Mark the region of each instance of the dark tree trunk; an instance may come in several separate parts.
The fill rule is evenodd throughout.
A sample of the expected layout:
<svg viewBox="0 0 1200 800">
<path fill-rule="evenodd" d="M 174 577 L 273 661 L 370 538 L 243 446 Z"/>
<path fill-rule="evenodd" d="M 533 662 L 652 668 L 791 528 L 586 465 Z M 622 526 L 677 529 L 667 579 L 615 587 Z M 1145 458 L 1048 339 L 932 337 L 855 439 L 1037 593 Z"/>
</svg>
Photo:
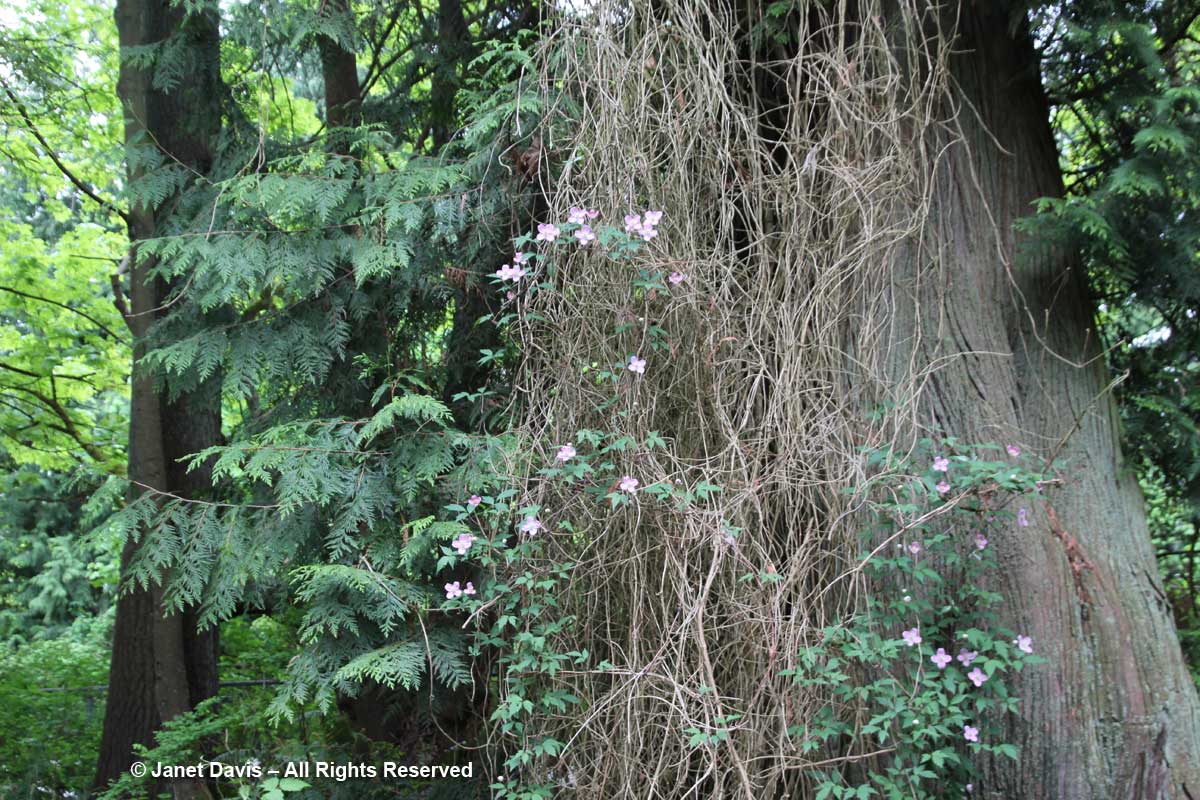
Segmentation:
<svg viewBox="0 0 1200 800">
<path fill-rule="evenodd" d="M 326 36 L 320 36 L 318 44 L 321 59 L 326 109 L 326 123 L 329 128 L 354 126 L 358 122 L 361 102 L 357 70 L 357 60 L 355 52 L 346 48 L 343 43 Z M 351 13 L 347 0 L 331 0 L 327 9 L 331 15 L 349 18 Z M 348 28 L 354 29 L 351 23 Z"/>
<path fill-rule="evenodd" d="M 126 771 L 133 760 L 133 744 L 153 745 L 153 733 L 164 723 L 216 692 L 215 632 L 199 632 L 191 615 L 164 613 L 161 587 L 127 593 L 118 600 L 104 725 L 94 786 L 99 790 Z M 189 15 L 168 0 L 118 0 L 115 14 L 122 51 L 177 36 L 185 38 L 188 63 L 182 83 L 168 93 L 154 89 L 151 72 L 122 61 L 117 92 L 125 109 L 125 138 L 128 147 L 144 147 L 153 142 L 170 158 L 202 174 L 211 167 L 213 138 L 219 126 L 219 38 L 217 18 L 210 14 Z M 159 313 L 164 288 L 149 276 L 153 261 L 137 256 L 136 243 L 159 232 L 160 208 L 135 207 L 129 210 L 129 235 L 135 246 L 130 255 L 129 313 L 126 319 L 135 341 L 130 423 L 128 472 L 135 496 L 149 489 L 194 497 L 204 476 L 186 476 L 174 461 L 182 455 L 217 442 L 219 434 L 219 389 L 198 401 L 186 396 L 173 404 L 163 401 L 153 379 L 138 364 L 146 349 L 147 334 Z M 176 798 L 206 798 L 210 794 L 202 781 L 178 781 L 169 786 Z M 122 553 L 122 577 L 136 551 L 136 544 L 128 542 Z M 128 169 L 131 183 L 140 177 L 139 169 Z"/>
<path fill-rule="evenodd" d="M 1004 565 L 1000 580 L 1010 626 L 1034 637 L 1036 649 L 1050 661 L 1021 674 L 1022 704 L 1009 738 L 1020 747 L 1021 760 L 992 762 L 974 797 L 1074 800 L 1200 798 L 1200 724 L 1195 687 L 1184 663 L 1151 546 L 1140 491 L 1119 450 L 1117 417 L 1083 272 L 1071 254 L 1021 255 L 1012 223 L 1031 212 L 1034 198 L 1062 194 L 1061 178 L 1036 56 L 1018 9 L 1005 2 L 960 6 L 956 52 L 950 63 L 962 141 L 951 145 L 932 184 L 933 218 L 923 252 L 914 256 L 910 284 L 897 289 L 897 296 L 915 295 L 920 304 L 900 303 L 910 318 L 896 329 L 920 333 L 923 361 L 949 357 L 948 366 L 936 372 L 925 395 L 926 408 L 944 431 L 975 441 L 1018 442 L 1042 456 L 1053 457 L 1065 484 L 1031 506 L 1033 522 L 995 538 Z"/>
</svg>

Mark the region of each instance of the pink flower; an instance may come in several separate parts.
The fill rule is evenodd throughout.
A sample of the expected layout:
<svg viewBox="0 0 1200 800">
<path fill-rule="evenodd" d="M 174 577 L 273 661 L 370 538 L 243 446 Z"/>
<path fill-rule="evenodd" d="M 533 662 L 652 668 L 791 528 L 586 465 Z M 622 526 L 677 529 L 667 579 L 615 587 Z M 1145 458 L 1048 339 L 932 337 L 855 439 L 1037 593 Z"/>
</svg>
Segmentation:
<svg viewBox="0 0 1200 800">
<path fill-rule="evenodd" d="M 1012 642 L 1018 647 L 1018 649 L 1027 654 L 1033 654 L 1032 642 L 1032 638 L 1024 635 L 1018 635 L 1016 639 Z"/>
<path fill-rule="evenodd" d="M 982 686 L 984 682 L 988 681 L 988 677 L 980 668 L 975 667 L 967 675 L 968 678 L 977 688 Z"/>
<path fill-rule="evenodd" d="M 624 230 L 628 233 L 640 233 L 642 226 L 642 220 L 640 215 L 636 214 L 628 214 L 624 216 Z"/>
<path fill-rule="evenodd" d="M 537 241 L 553 242 L 561 233 L 560 229 L 556 225 L 541 222 L 538 226 L 538 233 L 536 237 Z"/>
<path fill-rule="evenodd" d="M 577 452 L 573 446 L 569 444 L 560 447 L 557 453 L 556 458 L 558 461 L 565 462 L 576 456 Z"/>
<path fill-rule="evenodd" d="M 1029 525 L 1028 510 L 1022 506 L 1018 511 L 1017 517 L 1018 523 L 1021 527 L 1026 527 Z"/>
<path fill-rule="evenodd" d="M 644 241 L 649 241 L 656 237 L 658 233 L 656 229 L 650 225 L 644 224 L 638 232 Z"/>
<path fill-rule="evenodd" d="M 673 285 L 678 285 L 682 283 L 688 277 L 684 274 L 677 271 L 672 272 L 668 278 L 669 282 Z"/>
<path fill-rule="evenodd" d="M 1020 456 L 1021 452 L 1020 447 L 1014 444 L 1010 444 L 1005 448 L 1009 456 L 1015 458 Z"/>
<path fill-rule="evenodd" d="M 455 582 L 445 584 L 444 588 L 447 599 L 455 599 L 463 594 L 459 581 L 453 581 Z"/>
<path fill-rule="evenodd" d="M 478 495 L 472 495 L 467 502 L 468 509 L 472 509 L 477 506 L 482 502 L 482 498 Z"/>
<path fill-rule="evenodd" d="M 933 471 L 948 472 L 949 462 L 948 458 L 940 456 L 934 458 L 932 467 Z"/>
<path fill-rule="evenodd" d="M 520 531 L 528 535 L 533 536 L 543 529 L 543 524 L 535 517 L 526 517 L 520 526 Z"/>
<path fill-rule="evenodd" d="M 454 539 L 451 545 L 458 553 L 461 556 L 465 555 L 477 538 L 470 533 L 463 533 Z"/>
<path fill-rule="evenodd" d="M 516 299 L 516 293 L 511 290 L 506 292 L 506 299 L 509 301 Z"/>
<path fill-rule="evenodd" d="M 585 213 L 588 219 L 597 219 L 600 215 L 600 211 L 597 209 L 586 209 Z"/>
<path fill-rule="evenodd" d="M 961 662 L 964 668 L 970 666 L 973 661 L 978 657 L 978 653 L 975 651 L 969 651 L 963 647 L 956 658 Z"/>
<path fill-rule="evenodd" d="M 922 641 L 918 628 L 915 627 L 902 632 L 902 637 L 906 646 L 914 646 L 920 644 Z"/>
<path fill-rule="evenodd" d="M 662 218 L 663 214 L 662 210 L 647 210 L 643 216 L 644 225 L 649 226 L 656 226 Z"/>
<path fill-rule="evenodd" d="M 985 549 L 988 543 L 988 539 L 981 533 L 976 533 L 974 539 L 975 545 L 977 549 L 981 550 Z"/>
<path fill-rule="evenodd" d="M 568 217 L 568 222 L 572 224 L 581 224 L 585 222 L 587 218 L 587 213 L 585 209 L 576 207 L 570 207 Z"/>
<path fill-rule="evenodd" d="M 943 669 L 952 661 L 952 657 L 947 654 L 944 648 L 939 647 L 936 652 L 931 658 L 931 661 L 936 665 L 939 670 Z"/>
<path fill-rule="evenodd" d="M 979 740 L 978 736 L 979 730 L 975 727 L 965 725 L 963 728 L 963 734 L 966 741 L 971 742 L 978 742 Z"/>
<path fill-rule="evenodd" d="M 920 542 L 914 541 L 909 544 L 907 548 L 911 554 L 915 556 L 922 550 L 922 546 Z"/>
<path fill-rule="evenodd" d="M 950 491 L 951 487 L 946 481 L 940 481 L 935 487 L 937 491 L 940 495 L 944 495 Z"/>
<path fill-rule="evenodd" d="M 523 265 L 529 263 L 531 255 L 528 253 L 518 252 L 514 254 L 513 259 L 514 264 Z"/>
<path fill-rule="evenodd" d="M 465 595 L 475 595 L 476 591 L 474 587 L 472 582 L 468 581 L 462 593 Z"/>
<path fill-rule="evenodd" d="M 586 246 L 596 239 L 596 236 L 589 226 L 585 224 L 575 231 L 574 235 L 581 246 Z"/>
<path fill-rule="evenodd" d="M 494 273 L 494 276 L 504 281 L 511 281 L 515 282 L 527 275 L 527 271 L 520 267 L 513 265 L 505 265 Z"/>
<path fill-rule="evenodd" d="M 644 374 L 646 366 L 646 359 L 633 355 L 630 360 L 627 366 L 628 370 L 637 374 Z"/>
<path fill-rule="evenodd" d="M 622 477 L 619 486 L 620 491 L 626 492 L 631 494 L 636 492 L 639 484 L 639 480 L 629 475 Z"/>
</svg>

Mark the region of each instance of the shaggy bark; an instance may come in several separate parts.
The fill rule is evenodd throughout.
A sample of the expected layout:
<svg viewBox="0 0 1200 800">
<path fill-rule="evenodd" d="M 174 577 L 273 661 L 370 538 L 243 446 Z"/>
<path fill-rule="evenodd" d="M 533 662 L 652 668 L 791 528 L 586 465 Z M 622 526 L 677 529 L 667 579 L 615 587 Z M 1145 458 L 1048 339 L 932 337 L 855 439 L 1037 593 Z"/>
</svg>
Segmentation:
<svg viewBox="0 0 1200 800">
<path fill-rule="evenodd" d="M 920 301 L 901 311 L 922 338 L 920 348 L 926 361 L 951 356 L 949 365 L 935 373 L 925 395 L 928 409 L 942 430 L 976 440 L 1017 441 L 1041 455 L 1054 458 L 1064 485 L 1048 492 L 1044 504 L 1032 504 L 1032 523 L 997 538 L 1003 565 L 1001 579 L 1011 627 L 1031 636 L 1049 663 L 1021 673 L 1023 703 L 1010 735 L 1023 754 L 1019 762 L 993 761 L 976 796 L 992 798 L 1059 798 L 1064 800 L 1186 798 L 1200 795 L 1200 731 L 1195 688 L 1185 665 L 1152 551 L 1139 486 L 1121 458 L 1116 414 L 1082 268 L 1068 253 L 1023 254 L 1012 224 L 1030 212 L 1034 198 L 1062 194 L 1061 179 L 1036 57 L 1025 24 L 1014 25 L 1007 4 L 980 4 L 962 10 L 952 70 L 962 141 L 950 148 L 932 185 L 933 213 L 924 251 L 913 255 L 912 286 L 899 289 Z"/>
</svg>

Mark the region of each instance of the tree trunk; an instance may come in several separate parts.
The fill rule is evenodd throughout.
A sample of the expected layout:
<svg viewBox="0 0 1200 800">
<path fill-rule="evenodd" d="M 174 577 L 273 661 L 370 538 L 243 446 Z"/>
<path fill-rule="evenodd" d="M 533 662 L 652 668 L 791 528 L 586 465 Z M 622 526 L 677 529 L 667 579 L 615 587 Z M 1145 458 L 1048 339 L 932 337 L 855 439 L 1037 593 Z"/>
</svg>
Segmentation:
<svg viewBox="0 0 1200 800">
<path fill-rule="evenodd" d="M 106 711 L 94 786 L 99 790 L 129 769 L 135 744 L 153 745 L 153 734 L 161 725 L 216 691 L 215 632 L 198 632 L 192 615 L 165 613 L 161 586 L 122 595 L 117 604 Z M 168 157 L 202 174 L 212 165 L 211 143 L 219 125 L 219 32 L 214 14 L 190 14 L 166 0 L 118 0 L 115 14 L 122 51 L 181 35 L 187 43 L 186 56 L 191 59 L 182 82 L 169 93 L 155 90 L 150 71 L 122 61 L 117 92 L 125 108 L 125 136 L 127 147 L 157 145 Z M 187 476 L 176 462 L 180 456 L 217 442 L 219 435 L 219 390 L 204 393 L 202 410 L 190 396 L 168 404 L 160 397 L 153 377 L 140 368 L 151 326 L 160 312 L 163 289 L 150 275 L 152 260 L 137 256 L 136 243 L 158 233 L 159 208 L 135 207 L 129 210 L 129 236 L 136 246 L 131 250 L 128 324 L 135 341 L 131 404 L 128 472 L 135 496 L 149 490 L 195 497 L 202 476 Z M 170 788 L 176 798 L 205 798 L 210 795 L 203 781 L 175 781 Z M 137 548 L 131 540 L 122 552 L 122 578 Z M 141 177 L 140 168 L 130 166 L 127 176 L 132 183 Z M 163 787 L 151 787 L 151 796 Z"/>
<path fill-rule="evenodd" d="M 1021 673 L 1022 706 L 1009 738 L 1021 748 L 1020 762 L 991 762 L 975 797 L 1077 800 L 1200 797 L 1200 729 L 1195 688 L 1184 663 L 1151 546 L 1139 487 L 1120 455 L 1117 417 L 1081 266 L 1070 254 L 1019 255 L 1013 222 L 1031 213 L 1034 198 L 1062 194 L 1061 179 L 1036 57 L 1025 22 L 1018 24 L 1007 2 L 961 7 L 952 70 L 962 142 L 951 146 L 933 183 L 933 219 L 920 260 L 914 255 L 911 275 L 920 303 L 907 306 L 911 324 L 897 329 L 920 332 L 923 361 L 951 356 L 948 366 L 936 372 L 924 396 L 927 409 L 943 431 L 978 441 L 1019 442 L 1028 450 L 1053 459 L 1064 485 L 1047 491 L 1044 504 L 1031 503 L 1032 523 L 998 536 L 1009 626 L 1030 636 L 1049 662 Z"/>
</svg>

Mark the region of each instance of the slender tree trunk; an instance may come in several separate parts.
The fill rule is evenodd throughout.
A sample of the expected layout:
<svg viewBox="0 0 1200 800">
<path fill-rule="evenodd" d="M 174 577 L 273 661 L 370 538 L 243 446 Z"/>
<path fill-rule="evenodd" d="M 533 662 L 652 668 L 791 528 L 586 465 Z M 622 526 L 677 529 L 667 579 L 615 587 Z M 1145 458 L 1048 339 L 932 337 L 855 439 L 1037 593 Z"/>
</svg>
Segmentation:
<svg viewBox="0 0 1200 800">
<path fill-rule="evenodd" d="M 1195 688 L 1184 662 L 1151 547 L 1140 490 L 1119 452 L 1117 419 L 1084 275 L 1070 253 L 1021 256 L 1013 222 L 1031 213 L 1034 198 L 1062 194 L 1061 179 L 1037 62 L 1028 31 L 1008 3 L 966 4 L 957 10 L 959 35 L 951 65 L 962 142 L 952 145 L 933 182 L 933 219 L 923 252 L 913 254 L 910 285 L 897 288 L 900 312 L 910 317 L 896 328 L 918 335 L 924 361 L 948 357 L 948 366 L 936 372 L 924 395 L 927 410 L 944 431 L 977 441 L 1018 442 L 1042 457 L 1053 457 L 1064 484 L 1031 505 L 1032 523 L 994 538 L 1004 564 L 1000 580 L 1010 627 L 1034 637 L 1035 647 L 1049 662 L 1021 673 L 1022 704 L 1009 736 L 1021 750 L 1021 760 L 991 762 L 975 797 L 1077 800 L 1200 797 L 1200 722 Z"/>
<path fill-rule="evenodd" d="M 198 632 L 192 615 L 165 612 L 161 586 L 122 595 L 117 605 L 105 719 L 94 786 L 99 790 L 126 771 L 133 760 L 133 744 L 152 745 L 154 732 L 163 724 L 216 691 L 215 632 Z M 159 42 L 173 35 L 184 37 L 190 62 L 181 84 L 168 93 L 154 89 L 152 72 L 122 61 L 117 92 L 125 108 L 125 138 L 128 147 L 158 146 L 168 157 L 202 174 L 210 168 L 212 139 L 219 125 L 219 37 L 216 17 L 208 14 L 189 15 L 167 0 L 118 0 L 115 14 L 123 56 L 126 49 Z M 169 404 L 160 397 L 153 378 L 140 368 L 151 326 L 160 312 L 163 288 L 150 274 L 154 261 L 137 257 L 136 242 L 156 235 L 160 221 L 158 208 L 130 208 L 129 236 L 135 244 L 130 256 L 129 314 L 126 319 L 135 341 L 131 405 L 128 472 L 135 496 L 147 490 L 167 491 L 184 496 L 195 496 L 201 476 L 187 477 L 176 462 L 180 456 L 217 442 L 219 435 L 219 391 L 209 390 L 202 400 L 186 397 Z M 170 787 L 176 799 L 209 797 L 204 781 L 176 781 Z M 138 546 L 131 540 L 122 552 L 122 578 Z M 140 168 L 131 165 L 127 173 L 131 183 L 141 178 Z"/>
</svg>

